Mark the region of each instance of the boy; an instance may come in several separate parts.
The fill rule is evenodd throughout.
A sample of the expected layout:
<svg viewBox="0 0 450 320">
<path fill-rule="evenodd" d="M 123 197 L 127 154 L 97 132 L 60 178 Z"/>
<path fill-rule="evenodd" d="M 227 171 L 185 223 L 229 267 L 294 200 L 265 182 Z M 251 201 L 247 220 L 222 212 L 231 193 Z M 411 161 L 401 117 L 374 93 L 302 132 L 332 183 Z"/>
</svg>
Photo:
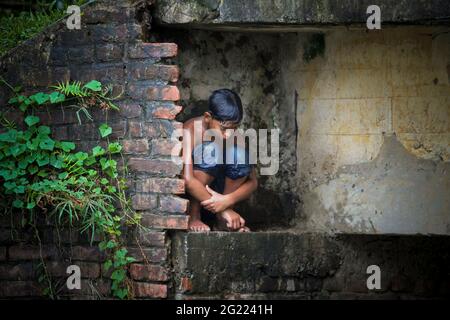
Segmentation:
<svg viewBox="0 0 450 320">
<path fill-rule="evenodd" d="M 191 119 L 184 123 L 183 150 L 184 169 L 183 173 L 187 192 L 190 196 L 189 221 L 189 230 L 199 232 L 209 231 L 212 221 L 216 229 L 231 231 L 250 231 L 245 225 L 245 220 L 232 208 L 235 204 L 249 197 L 257 189 L 257 181 L 255 171 L 248 163 L 249 158 L 244 146 L 238 146 L 233 143 L 232 147 L 227 148 L 226 141 L 233 134 L 243 117 L 243 112 L 240 98 L 233 90 L 221 89 L 213 92 L 209 99 L 209 111 L 202 116 Z M 204 135 L 207 130 L 214 133 L 216 137 L 221 137 L 224 149 L 222 153 L 215 141 L 204 141 Z M 246 160 L 237 162 L 238 158 Z M 222 161 L 218 160 L 222 157 Z"/>
</svg>

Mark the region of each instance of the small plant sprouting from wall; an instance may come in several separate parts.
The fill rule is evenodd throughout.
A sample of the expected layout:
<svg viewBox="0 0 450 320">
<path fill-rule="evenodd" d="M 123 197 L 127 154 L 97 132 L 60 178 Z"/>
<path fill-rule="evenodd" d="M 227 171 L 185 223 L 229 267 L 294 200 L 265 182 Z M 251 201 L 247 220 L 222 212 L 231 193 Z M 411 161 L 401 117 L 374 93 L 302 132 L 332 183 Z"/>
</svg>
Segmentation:
<svg viewBox="0 0 450 320">
<path fill-rule="evenodd" d="M 5 129 L 0 135 L 0 205 L 4 212 L 14 215 L 20 215 L 22 219 L 10 219 L 14 221 L 22 221 L 22 226 L 27 225 L 33 227 L 36 237 L 41 247 L 37 225 L 38 218 L 44 214 L 55 221 L 55 226 L 77 226 L 80 232 L 91 235 L 91 245 L 95 235 L 99 235 L 102 240 L 99 245 L 100 249 L 107 252 L 109 257 L 104 264 L 104 270 L 112 269 L 112 294 L 121 299 L 130 297 L 130 285 L 127 275 L 127 266 L 135 260 L 127 255 L 127 250 L 121 240 L 122 226 L 126 224 L 139 225 L 140 216 L 133 211 L 125 194 L 125 177 L 119 175 L 116 158 L 121 155 L 121 143 L 108 141 L 113 129 L 106 123 L 99 126 L 99 134 L 106 144 L 106 148 L 99 145 L 94 147 L 90 152 L 75 152 L 76 147 L 74 142 L 54 140 L 49 126 L 41 125 L 39 117 L 35 115 L 35 111 L 45 106 L 61 105 L 78 108 L 77 115 L 82 111 L 90 120 L 89 108 L 118 109 L 109 95 L 111 90 L 103 87 L 100 82 L 93 80 L 83 85 L 79 82 L 62 83 L 53 87 L 54 91 L 50 93 L 40 92 L 27 96 L 20 94 L 20 87 L 13 88 L 5 82 L 14 92 L 14 97 L 9 100 L 9 104 L 23 112 L 26 126 L 24 130 L 18 130 L 16 124 L 3 118 L 2 124 Z M 42 257 L 40 282 L 47 285 L 43 292 L 54 299 L 55 293 Z"/>
<path fill-rule="evenodd" d="M 325 39 L 324 34 L 320 33 L 316 34 L 314 34 L 310 36 L 306 43 L 304 45 L 303 60 L 307 63 L 308 63 L 319 55 L 323 57 L 325 50 Z"/>
</svg>

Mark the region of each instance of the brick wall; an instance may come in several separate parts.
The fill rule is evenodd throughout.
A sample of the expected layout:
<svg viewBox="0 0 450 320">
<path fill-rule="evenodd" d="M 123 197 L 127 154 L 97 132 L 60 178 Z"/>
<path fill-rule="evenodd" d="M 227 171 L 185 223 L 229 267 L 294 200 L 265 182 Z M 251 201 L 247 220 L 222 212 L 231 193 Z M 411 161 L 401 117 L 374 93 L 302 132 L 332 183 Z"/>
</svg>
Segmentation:
<svg viewBox="0 0 450 320">
<path fill-rule="evenodd" d="M 106 121 L 113 129 L 112 137 L 120 140 L 123 145 L 123 151 L 129 170 L 128 185 L 133 208 L 143 214 L 142 224 L 151 229 L 147 232 L 128 231 L 128 250 L 138 261 L 129 268 L 136 298 L 164 298 L 168 295 L 170 274 L 168 258 L 170 245 L 166 231 L 170 229 L 187 229 L 187 201 L 177 196 L 184 193 L 184 181 L 179 178 L 181 167 L 170 160 L 170 151 L 173 144 L 169 139 L 173 130 L 182 125 L 173 119 L 182 108 L 175 103 L 180 98 L 176 84 L 179 72 L 169 59 L 177 55 L 177 45 L 172 43 L 147 43 L 143 41 L 148 33 L 150 1 L 104 0 L 82 8 L 82 30 L 67 30 L 64 20 L 49 28 L 44 32 L 13 50 L 0 60 L 1 75 L 13 85 L 22 84 L 26 93 L 39 91 L 60 81 L 75 80 L 86 82 L 94 79 L 113 85 L 114 93 L 123 93 L 118 103 L 120 111 L 111 111 L 89 110 L 95 122 L 84 121 L 80 126 L 74 111 L 57 108 L 37 113 L 43 123 L 52 126 L 54 135 L 58 139 L 75 141 L 79 150 L 89 150 L 99 142 L 98 125 Z M 0 225 L 0 297 L 37 297 L 42 295 L 42 286 L 38 282 L 40 254 L 48 263 L 48 269 L 55 279 L 59 280 L 60 296 L 70 298 L 83 298 L 108 297 L 110 293 L 108 274 L 102 268 L 103 256 L 95 244 L 90 247 L 88 237 L 69 230 L 58 232 L 51 222 L 44 219 L 40 222 L 41 249 L 33 242 L 30 230 L 13 230 L 8 217 L 2 217 Z M 81 267 L 82 289 L 69 291 L 65 287 L 66 267 L 71 264 L 77 264 Z M 20 123 L 20 116 L 18 112 L 11 111 L 5 116 Z M 8 97 L 8 91 L 0 88 L 0 101 L 3 106 Z M 17 232 L 13 241 L 10 235 Z"/>
</svg>

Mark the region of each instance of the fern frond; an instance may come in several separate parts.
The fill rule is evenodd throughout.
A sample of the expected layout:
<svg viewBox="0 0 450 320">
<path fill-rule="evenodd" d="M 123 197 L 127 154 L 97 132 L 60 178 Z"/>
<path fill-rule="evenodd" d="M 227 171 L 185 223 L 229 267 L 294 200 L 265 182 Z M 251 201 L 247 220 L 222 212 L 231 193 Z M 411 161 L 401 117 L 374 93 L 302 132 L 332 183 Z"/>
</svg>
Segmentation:
<svg viewBox="0 0 450 320">
<path fill-rule="evenodd" d="M 89 96 L 89 94 L 86 89 L 82 88 L 82 84 L 81 81 L 71 81 L 73 82 L 66 81 L 65 83 L 61 82 L 58 83 L 58 85 L 53 87 L 54 88 L 62 93 L 67 96 L 80 97 L 85 97 Z"/>
</svg>

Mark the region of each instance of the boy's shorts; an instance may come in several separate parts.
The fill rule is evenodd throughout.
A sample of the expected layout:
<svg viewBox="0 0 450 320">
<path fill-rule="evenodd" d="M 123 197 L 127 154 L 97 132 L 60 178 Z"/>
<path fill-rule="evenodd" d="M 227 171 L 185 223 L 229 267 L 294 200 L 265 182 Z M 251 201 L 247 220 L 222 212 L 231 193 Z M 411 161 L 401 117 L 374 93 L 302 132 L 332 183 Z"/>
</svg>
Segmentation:
<svg viewBox="0 0 450 320">
<path fill-rule="evenodd" d="M 217 146 L 214 142 L 209 141 L 198 145 L 194 149 L 192 153 L 193 165 L 193 169 L 202 171 L 214 177 L 213 183 L 209 186 L 218 193 L 223 193 L 225 184 L 225 177 L 235 180 L 240 178 L 249 176 L 253 167 L 249 162 L 249 151 L 235 145 L 227 149 L 225 142 L 222 151 Z M 201 213 L 203 222 L 210 222 L 215 219 L 215 215 L 212 213 L 202 208 Z M 222 162 L 218 160 L 222 158 Z"/>
</svg>

